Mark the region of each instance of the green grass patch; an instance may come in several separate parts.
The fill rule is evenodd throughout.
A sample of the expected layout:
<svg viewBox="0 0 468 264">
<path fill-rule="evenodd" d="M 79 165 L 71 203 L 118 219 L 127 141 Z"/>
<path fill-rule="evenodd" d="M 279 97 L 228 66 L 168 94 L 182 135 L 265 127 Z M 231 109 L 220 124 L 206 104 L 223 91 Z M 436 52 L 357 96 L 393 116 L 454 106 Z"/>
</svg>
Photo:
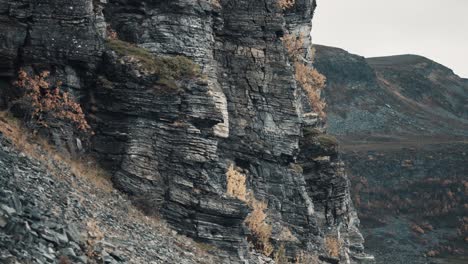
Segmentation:
<svg viewBox="0 0 468 264">
<path fill-rule="evenodd" d="M 177 86 L 175 82 L 181 80 L 186 80 L 200 77 L 200 67 L 187 57 L 181 56 L 167 57 L 159 56 L 155 56 L 145 49 L 124 41 L 115 39 L 117 40 L 107 40 L 106 44 L 108 48 L 116 52 L 120 56 L 127 56 L 132 57 L 141 63 L 143 70 L 156 74 L 159 78 L 159 83 L 172 88 L 176 88 Z"/>
</svg>

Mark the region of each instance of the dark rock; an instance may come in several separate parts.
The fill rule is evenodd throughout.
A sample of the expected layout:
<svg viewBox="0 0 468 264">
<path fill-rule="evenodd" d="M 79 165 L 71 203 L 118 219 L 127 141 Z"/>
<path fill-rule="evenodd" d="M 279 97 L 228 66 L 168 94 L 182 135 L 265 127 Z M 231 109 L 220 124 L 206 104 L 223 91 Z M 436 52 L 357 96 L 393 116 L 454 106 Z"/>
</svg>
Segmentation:
<svg viewBox="0 0 468 264">
<path fill-rule="evenodd" d="M 297 241 L 284 242 L 291 259 L 302 250 L 318 255 L 326 254 L 324 237 L 332 234 L 345 240 L 339 261 L 344 263 L 353 253 L 347 245 L 359 250 L 358 222 L 350 198 L 348 180 L 338 156 L 336 143 L 323 134 L 323 126 L 295 79 L 293 66 L 280 38 L 287 33 L 303 33 L 307 36 L 311 29 L 310 23 L 316 4 L 314 0 L 296 0 L 293 8 L 282 11 L 274 0 L 258 1 L 244 0 L 220 1 L 220 8 L 208 0 L 142 1 L 111 0 L 104 8 L 100 2 L 88 0 L 35 3 L 27 0 L 22 5 L 8 0 L 1 0 L 0 6 L 10 12 L 0 12 L 0 17 L 26 36 L 21 41 L 12 35 L 12 27 L 3 33 L 10 48 L 5 50 L 6 62 L 1 65 L 11 77 L 14 64 L 32 70 L 52 69 L 52 79 L 63 81 L 63 85 L 83 106 L 95 133 L 90 142 L 85 138 L 77 143 L 77 133 L 68 123 L 58 124 L 59 129 L 43 129 L 42 133 L 60 150 L 77 155 L 84 149 L 92 152 L 111 174 L 115 187 L 128 194 L 145 213 L 161 215 L 178 232 L 218 247 L 224 262 L 245 262 L 257 256 L 250 254 L 247 239 L 251 234 L 244 222 L 250 210 L 246 202 L 226 196 L 226 170 L 232 163 L 247 176 L 246 185 L 256 198 L 268 203 L 267 220 L 273 227 L 285 227 Z M 202 78 L 164 82 L 160 75 L 147 72 L 135 58 L 115 51 L 111 45 L 104 46 L 104 21 L 101 10 L 120 39 L 145 49 L 155 56 L 184 55 L 200 66 Z M 63 221 L 52 221 L 37 228 L 43 239 L 53 242 L 55 248 L 65 247 L 67 242 L 57 230 Z M 66 229 L 68 240 L 79 242 L 76 232 Z M 316 129 L 321 133 L 312 136 L 304 135 L 304 127 Z M 160 259 L 172 259 L 165 252 Z M 51 195 L 46 187 L 39 192 Z M 48 182 L 47 187 L 52 188 L 57 182 Z M 279 248 L 279 242 L 271 240 L 275 248 Z M 304 58 L 308 61 L 310 55 L 304 50 Z M 104 261 L 112 261 L 113 257 L 106 255 Z M 305 38 L 305 45 L 310 46 L 310 38 Z M 272 230 L 276 237 L 282 230 Z"/>
</svg>

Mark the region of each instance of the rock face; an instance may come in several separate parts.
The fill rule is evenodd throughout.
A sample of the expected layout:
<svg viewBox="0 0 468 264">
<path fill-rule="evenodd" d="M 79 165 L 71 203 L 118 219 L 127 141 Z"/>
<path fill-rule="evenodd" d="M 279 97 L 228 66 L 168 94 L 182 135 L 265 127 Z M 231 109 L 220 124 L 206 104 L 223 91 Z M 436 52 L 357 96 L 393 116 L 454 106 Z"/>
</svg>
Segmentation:
<svg viewBox="0 0 468 264">
<path fill-rule="evenodd" d="M 105 4 L 98 1 L 46 1 L 42 4 L 26 1 L 20 4 L 2 0 L 0 9 L 3 45 L 0 55 L 2 59 L 0 76 L 11 78 L 20 66 L 33 70 L 50 69 L 54 78 L 63 82 L 63 89 L 69 90 L 84 107 L 95 134 L 85 145 L 112 174 L 115 186 L 131 196 L 138 205 L 148 213 L 162 215 L 175 229 L 200 241 L 213 244 L 224 250 L 219 253 L 228 262 L 238 263 L 252 258 L 247 241 L 253 238 L 244 221 L 251 210 L 245 202 L 227 195 L 227 168 L 233 165 L 247 177 L 247 188 L 256 198 L 268 204 L 266 222 L 272 226 L 271 242 L 277 250 L 282 244 L 291 260 L 302 251 L 318 256 L 325 263 L 346 263 L 363 259 L 362 237 L 357 229 L 359 222 L 350 200 L 349 183 L 337 154 L 336 142 L 325 136 L 323 127 L 294 78 L 294 70 L 280 38 L 288 33 L 309 35 L 315 0 L 296 0 L 293 7 L 283 10 L 272 0 L 259 1 L 243 0 L 220 1 L 192 0 L 160 1 L 135 1 L 111 0 Z M 176 87 L 163 83 L 160 76 L 143 71 L 130 56 L 122 56 L 104 44 L 106 23 L 115 30 L 121 40 L 135 44 L 157 56 L 184 55 L 200 65 L 203 77 L 179 82 Z M 54 143 L 76 153 L 74 132 L 48 131 Z M 13 92 L 5 92 L 2 96 L 7 103 Z M 330 250 L 332 238 L 338 250 Z"/>
</svg>

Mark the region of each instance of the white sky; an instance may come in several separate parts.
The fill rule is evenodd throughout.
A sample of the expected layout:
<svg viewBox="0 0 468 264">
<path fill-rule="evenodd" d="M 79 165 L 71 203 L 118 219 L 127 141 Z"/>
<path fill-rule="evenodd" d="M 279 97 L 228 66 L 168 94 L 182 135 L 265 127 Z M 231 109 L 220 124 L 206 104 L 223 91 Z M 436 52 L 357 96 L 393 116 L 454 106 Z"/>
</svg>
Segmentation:
<svg viewBox="0 0 468 264">
<path fill-rule="evenodd" d="M 427 57 L 452 69 L 461 77 L 468 78 L 468 0 L 317 0 L 318 5 L 313 22 L 313 28 L 312 35 L 314 43 L 342 48 L 352 53 L 367 57 L 384 56 L 402 54 L 417 54 Z"/>
</svg>

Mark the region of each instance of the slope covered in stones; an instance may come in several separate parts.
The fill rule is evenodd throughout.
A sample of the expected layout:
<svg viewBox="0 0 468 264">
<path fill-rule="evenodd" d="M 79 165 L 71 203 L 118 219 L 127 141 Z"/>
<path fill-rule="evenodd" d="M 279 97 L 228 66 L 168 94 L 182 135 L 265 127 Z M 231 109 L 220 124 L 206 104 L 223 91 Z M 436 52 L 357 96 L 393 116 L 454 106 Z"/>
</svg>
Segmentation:
<svg viewBox="0 0 468 264">
<path fill-rule="evenodd" d="M 24 133 L 11 118 L 6 118 L 2 115 L 0 121 L 0 263 L 191 263 L 221 263 L 211 254 L 206 253 L 206 247 L 172 231 L 163 221 L 145 216 L 136 208 L 126 196 L 113 189 L 109 180 L 98 174 L 93 166 L 87 174 L 83 174 L 83 167 L 72 166 L 48 145 L 40 145 L 35 137 Z"/>
</svg>

